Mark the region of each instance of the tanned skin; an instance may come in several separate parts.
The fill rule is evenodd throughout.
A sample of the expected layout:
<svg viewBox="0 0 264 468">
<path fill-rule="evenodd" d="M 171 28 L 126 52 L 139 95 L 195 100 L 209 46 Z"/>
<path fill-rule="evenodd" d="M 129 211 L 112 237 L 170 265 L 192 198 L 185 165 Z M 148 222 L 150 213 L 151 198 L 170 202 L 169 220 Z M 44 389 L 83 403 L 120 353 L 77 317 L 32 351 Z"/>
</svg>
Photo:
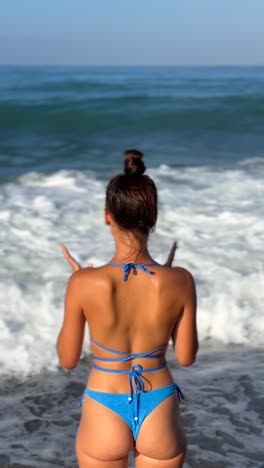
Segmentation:
<svg viewBox="0 0 264 468">
<path fill-rule="evenodd" d="M 66 247 L 62 245 L 63 252 L 74 272 L 69 280 L 66 291 L 64 321 L 58 337 L 57 348 L 59 359 L 62 366 L 70 369 L 77 366 L 82 352 L 85 324 L 89 325 L 90 334 L 94 340 L 107 347 L 129 353 L 142 353 L 150 351 L 173 339 L 175 355 L 179 365 L 189 366 L 194 363 L 198 349 L 198 343 L 196 321 L 196 294 L 194 281 L 190 272 L 180 267 L 171 267 L 177 245 L 173 244 L 166 265 L 150 267 L 154 274 L 150 276 L 139 270 L 131 271 L 127 282 L 123 281 L 123 268 L 109 265 L 95 268 L 91 265 L 82 269 L 68 251 Z M 128 451 L 135 449 L 135 468 L 179 468 L 183 466 L 186 450 L 186 441 L 180 418 L 177 397 L 173 394 L 156 407 L 143 423 L 137 441 L 134 442 L 130 428 L 117 414 L 85 395 L 80 424 L 76 441 L 76 452 L 80 468 L 128 468 Z M 155 262 L 148 250 L 148 240 L 146 236 L 139 237 L 120 229 L 109 212 L 105 211 L 105 223 L 110 227 L 115 241 L 116 249 L 112 259 L 114 262 L 148 264 Z M 105 373 L 93 368 L 88 378 L 87 387 L 93 390 L 110 393 L 129 393 L 128 375 Z M 144 374 L 146 391 L 163 387 L 174 383 L 170 370 L 166 367 L 161 370 Z M 123 363 L 104 363 L 108 368 L 130 370 L 137 362 L 146 368 L 159 366 L 164 362 L 164 358 L 150 359 L 142 358 Z M 92 345 L 91 350 L 98 356 L 109 357 L 108 353 Z"/>
</svg>

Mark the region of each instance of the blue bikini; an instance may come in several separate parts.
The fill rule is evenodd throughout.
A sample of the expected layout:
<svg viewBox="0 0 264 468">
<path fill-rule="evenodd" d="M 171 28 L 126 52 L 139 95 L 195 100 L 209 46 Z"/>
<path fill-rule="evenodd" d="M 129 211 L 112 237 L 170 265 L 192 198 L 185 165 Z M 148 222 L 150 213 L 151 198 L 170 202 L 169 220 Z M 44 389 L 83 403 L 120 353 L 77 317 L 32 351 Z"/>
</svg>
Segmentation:
<svg viewBox="0 0 264 468">
<path fill-rule="evenodd" d="M 134 440 L 136 440 L 143 422 L 148 415 L 164 400 L 177 391 L 178 399 L 184 398 L 180 388 L 175 384 L 152 390 L 146 392 L 142 373 L 154 372 L 166 367 L 166 362 L 156 367 L 145 369 L 139 364 L 135 364 L 131 370 L 125 370 L 109 369 L 98 365 L 93 362 L 93 368 L 104 372 L 120 374 L 127 374 L 129 378 L 130 389 L 130 393 L 126 394 L 122 393 L 108 393 L 96 391 L 87 388 L 83 393 L 115 412 L 128 424 L 132 431 Z M 110 349 L 98 343 L 92 339 L 92 343 L 96 346 L 112 354 L 119 355 L 119 357 L 105 358 L 93 355 L 93 360 L 104 362 L 126 362 L 138 358 L 146 358 L 153 359 L 165 356 L 167 345 L 163 345 L 149 352 L 143 353 L 129 353 Z M 146 267 L 158 265 L 157 263 L 142 265 L 131 263 L 127 264 L 110 262 L 110 265 L 117 266 L 122 266 L 124 270 L 124 281 L 127 281 L 130 271 L 134 268 L 139 269 L 149 274 L 155 274 Z"/>
</svg>

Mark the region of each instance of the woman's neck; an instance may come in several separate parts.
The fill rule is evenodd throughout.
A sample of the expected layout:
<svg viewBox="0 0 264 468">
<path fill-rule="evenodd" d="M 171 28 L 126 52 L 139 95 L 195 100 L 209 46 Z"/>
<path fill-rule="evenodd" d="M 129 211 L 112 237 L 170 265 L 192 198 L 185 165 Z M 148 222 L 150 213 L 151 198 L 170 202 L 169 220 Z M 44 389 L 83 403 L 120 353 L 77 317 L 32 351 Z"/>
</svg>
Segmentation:
<svg viewBox="0 0 264 468">
<path fill-rule="evenodd" d="M 150 254 L 148 250 L 148 236 L 136 236 L 131 234 L 119 233 L 116 235 L 114 237 L 116 249 L 113 261 L 124 263 L 129 263 L 133 262 L 141 264 L 146 263 L 153 261 Z"/>
</svg>

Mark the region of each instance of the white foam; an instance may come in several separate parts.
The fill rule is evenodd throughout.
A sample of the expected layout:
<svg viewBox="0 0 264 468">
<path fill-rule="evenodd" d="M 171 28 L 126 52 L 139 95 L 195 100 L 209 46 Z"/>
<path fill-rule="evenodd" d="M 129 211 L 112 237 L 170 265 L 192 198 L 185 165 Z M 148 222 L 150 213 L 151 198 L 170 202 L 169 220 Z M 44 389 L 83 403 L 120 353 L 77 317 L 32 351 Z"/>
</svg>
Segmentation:
<svg viewBox="0 0 264 468">
<path fill-rule="evenodd" d="M 2 261 L 0 276 L 0 372 L 9 373 L 37 372 L 44 367 L 52 368 L 56 366 L 55 342 L 62 319 L 64 290 L 70 271 L 61 254 L 58 244 L 63 241 L 84 265 L 90 260 L 97 265 L 105 262 L 110 258 L 113 248 L 113 241 L 103 222 L 104 194 L 105 184 L 90 173 L 61 171 L 48 176 L 35 173 L 24 175 L 14 184 L 1 185 L 0 200 L 0 249 Z M 263 343 L 264 321 L 263 315 L 264 295 L 263 251 L 264 243 L 264 191 L 263 176 L 264 168 L 258 163 L 259 171 L 248 171 L 246 163 L 235 170 L 215 170 L 208 168 L 171 168 L 165 165 L 149 171 L 157 183 L 160 196 L 160 210 L 158 227 L 150 242 L 152 250 L 158 261 L 164 260 L 173 240 L 178 240 L 177 264 L 190 269 L 196 278 L 199 303 L 198 325 L 201 338 L 212 337 L 227 343 L 231 342 L 257 345 Z"/>
</svg>

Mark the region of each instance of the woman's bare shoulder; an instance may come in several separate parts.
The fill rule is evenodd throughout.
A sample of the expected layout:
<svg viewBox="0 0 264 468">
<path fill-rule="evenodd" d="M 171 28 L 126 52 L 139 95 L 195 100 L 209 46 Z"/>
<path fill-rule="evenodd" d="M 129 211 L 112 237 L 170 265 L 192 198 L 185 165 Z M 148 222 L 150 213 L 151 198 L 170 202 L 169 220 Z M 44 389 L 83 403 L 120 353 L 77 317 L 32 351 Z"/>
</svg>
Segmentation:
<svg viewBox="0 0 264 468">
<path fill-rule="evenodd" d="M 181 280 L 186 282 L 193 281 L 193 276 L 191 272 L 185 268 L 180 266 L 173 266 L 175 267 L 171 267 L 170 270 L 174 276 Z"/>
<path fill-rule="evenodd" d="M 74 272 L 70 277 L 68 283 L 76 292 L 82 288 L 85 283 L 86 285 L 88 280 L 90 284 L 92 283 L 96 276 L 95 272 L 96 268 L 90 267 L 85 267 L 87 268 L 82 268 L 77 271 Z"/>
<path fill-rule="evenodd" d="M 76 286 L 78 288 L 83 289 L 83 287 L 87 288 L 87 285 L 94 287 L 98 285 L 102 286 L 105 282 L 106 285 L 108 283 L 107 279 L 107 275 L 105 274 L 105 270 L 104 266 L 100 266 L 98 267 L 88 267 L 82 268 L 79 270 L 73 273 L 70 279 Z"/>
<path fill-rule="evenodd" d="M 193 276 L 191 272 L 185 268 L 184 268 L 180 266 L 174 266 L 176 267 L 171 267 L 171 271 L 172 279 L 173 283 L 178 285 L 182 291 L 184 290 L 187 292 L 192 290 L 195 289 L 195 281 Z"/>
</svg>

